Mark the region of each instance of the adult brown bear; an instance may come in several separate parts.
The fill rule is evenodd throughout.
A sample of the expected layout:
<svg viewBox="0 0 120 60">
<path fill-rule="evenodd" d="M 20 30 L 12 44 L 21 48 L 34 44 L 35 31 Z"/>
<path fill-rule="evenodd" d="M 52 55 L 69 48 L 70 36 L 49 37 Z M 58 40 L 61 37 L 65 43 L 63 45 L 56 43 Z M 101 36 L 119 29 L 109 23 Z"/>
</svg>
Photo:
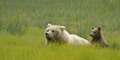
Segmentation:
<svg viewBox="0 0 120 60">
<path fill-rule="evenodd" d="M 46 27 L 45 33 L 46 43 L 44 44 L 47 44 L 57 42 L 61 44 L 61 43 L 65 43 L 77 45 L 91 45 L 89 41 L 85 39 L 74 34 L 70 34 L 65 30 L 65 26 L 56 25 L 48 24 L 47 29 Z"/>
</svg>

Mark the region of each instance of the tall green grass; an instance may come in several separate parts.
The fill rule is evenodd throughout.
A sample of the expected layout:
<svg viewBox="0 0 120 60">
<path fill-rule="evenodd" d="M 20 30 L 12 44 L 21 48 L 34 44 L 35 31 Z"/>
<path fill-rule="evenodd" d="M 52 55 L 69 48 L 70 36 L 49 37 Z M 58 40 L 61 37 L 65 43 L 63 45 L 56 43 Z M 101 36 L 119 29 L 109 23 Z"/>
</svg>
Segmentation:
<svg viewBox="0 0 120 60">
<path fill-rule="evenodd" d="M 6 23 L 12 20 L 15 20 L 24 21 L 19 23 L 21 24 L 26 21 L 27 23 L 25 24 L 29 26 L 29 27 L 33 26 L 42 28 L 46 28 L 46 25 L 49 23 L 63 25 L 65 25 L 67 29 L 71 32 L 76 33 L 78 33 L 77 30 L 85 30 L 89 31 L 91 27 L 92 26 L 96 26 L 96 27 L 100 26 L 105 29 L 111 31 L 118 30 L 120 29 L 119 25 L 120 27 L 119 21 L 120 23 L 119 16 L 120 11 L 119 13 L 120 7 L 119 9 L 120 4 L 117 3 L 120 1 L 116 0 L 112 1 L 107 0 L 103 1 L 105 0 L 98 1 L 94 0 L 90 1 L 84 0 L 74 0 L 76 1 L 68 0 L 50 0 L 52 1 L 44 0 L 39 0 L 29 1 L 28 0 L 24 1 L 4 0 L 1 1 L 1 20 L 6 20 L 7 22 L 3 24 L 8 25 L 10 24 Z M 86 36 L 84 35 L 85 33 L 89 34 L 87 32 L 80 34 L 80 35 Z M 79 28 L 73 30 L 71 29 L 75 27 Z M 2 21 L 1 22 L 2 24 Z"/>
<path fill-rule="evenodd" d="M 0 60 L 119 60 L 120 58 L 119 56 L 120 52 L 118 49 L 106 48 L 91 46 L 76 46 L 64 44 L 63 45 L 55 44 L 51 44 L 46 46 L 44 45 L 45 41 L 44 36 L 43 38 L 44 34 L 44 30 L 42 30 L 38 28 L 29 28 L 28 30 L 27 28 L 23 36 L 11 35 L 7 35 L 3 33 L 0 36 L 0 54 L 1 52 L 0 56 Z"/>
<path fill-rule="evenodd" d="M 82 60 L 111 60 L 119 60 L 120 46 L 120 37 L 119 39 L 120 33 L 119 35 L 120 27 L 120 23 L 119 25 L 120 19 L 119 21 L 120 17 L 120 7 L 119 0 L 24 0 L 1 0 L 0 3 L 0 54 L 0 60 L 17 60 L 15 59 L 24 60 L 54 60 L 58 59 L 61 60 L 65 59 L 64 60 L 68 59 L 73 60 L 73 59 L 77 60 L 81 59 Z M 75 46 L 64 45 L 60 46 L 55 44 L 48 46 L 44 46 L 45 39 L 44 38 L 44 31 L 48 23 L 59 25 L 63 25 L 65 26 L 67 31 L 71 33 L 73 33 L 85 38 L 86 39 L 90 41 L 91 41 L 91 36 L 90 38 L 89 34 L 91 31 L 91 27 L 94 26 L 96 27 L 101 26 L 102 28 L 102 32 L 105 39 L 112 47 L 111 49 L 107 48 L 95 47 L 89 47 Z"/>
<path fill-rule="evenodd" d="M 28 25 L 26 21 L 19 20 L 19 15 L 15 18 L 11 18 L 7 20 L 6 18 L 8 17 L 5 17 L 5 19 L 1 19 L 0 22 L 0 28 L 1 26 L 0 30 L 3 31 L 10 32 L 8 33 L 14 34 L 23 35 L 25 30 L 26 29 Z"/>
</svg>

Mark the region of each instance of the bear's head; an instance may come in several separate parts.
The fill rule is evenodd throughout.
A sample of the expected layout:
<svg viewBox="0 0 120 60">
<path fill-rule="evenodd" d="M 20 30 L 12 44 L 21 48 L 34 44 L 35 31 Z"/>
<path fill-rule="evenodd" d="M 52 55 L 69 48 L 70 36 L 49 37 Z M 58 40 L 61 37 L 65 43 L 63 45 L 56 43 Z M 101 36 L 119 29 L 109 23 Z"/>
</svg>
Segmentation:
<svg viewBox="0 0 120 60">
<path fill-rule="evenodd" d="M 96 27 L 92 27 L 92 32 L 90 34 L 91 37 L 96 37 L 96 38 L 100 36 L 101 31 L 101 27 L 95 28 Z"/>
<path fill-rule="evenodd" d="M 48 23 L 47 28 L 45 31 L 45 37 L 49 40 L 54 40 L 58 38 L 59 36 L 60 38 L 60 36 L 64 30 L 66 28 L 64 26 L 54 25 L 49 24 Z"/>
</svg>

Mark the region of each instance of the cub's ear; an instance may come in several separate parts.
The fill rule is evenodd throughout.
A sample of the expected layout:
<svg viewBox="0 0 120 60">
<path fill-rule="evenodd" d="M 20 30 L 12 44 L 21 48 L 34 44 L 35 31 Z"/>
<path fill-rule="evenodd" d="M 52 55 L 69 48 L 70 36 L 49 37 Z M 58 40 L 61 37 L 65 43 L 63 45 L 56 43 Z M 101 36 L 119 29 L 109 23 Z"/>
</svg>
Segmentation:
<svg viewBox="0 0 120 60">
<path fill-rule="evenodd" d="M 94 29 L 94 26 L 92 26 L 92 29 Z"/>
<path fill-rule="evenodd" d="M 65 26 L 59 26 L 62 31 L 65 30 Z"/>
<path fill-rule="evenodd" d="M 101 31 L 101 27 L 98 27 L 98 30 Z"/>
<path fill-rule="evenodd" d="M 50 27 L 51 25 L 52 24 L 48 24 L 47 27 Z"/>
</svg>

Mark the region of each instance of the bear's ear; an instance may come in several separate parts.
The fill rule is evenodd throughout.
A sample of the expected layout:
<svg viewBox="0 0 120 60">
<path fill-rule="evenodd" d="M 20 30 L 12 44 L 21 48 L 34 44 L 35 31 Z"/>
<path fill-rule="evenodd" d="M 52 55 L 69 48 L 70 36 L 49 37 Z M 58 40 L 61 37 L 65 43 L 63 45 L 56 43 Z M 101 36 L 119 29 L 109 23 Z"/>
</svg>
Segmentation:
<svg viewBox="0 0 120 60">
<path fill-rule="evenodd" d="M 65 26 L 59 26 L 62 31 L 65 29 Z"/>
<path fill-rule="evenodd" d="M 48 24 L 47 27 L 51 26 L 51 24 Z"/>
<path fill-rule="evenodd" d="M 94 26 L 92 26 L 92 29 L 94 29 Z"/>
<path fill-rule="evenodd" d="M 101 31 L 101 27 L 98 27 L 98 30 Z"/>
</svg>

